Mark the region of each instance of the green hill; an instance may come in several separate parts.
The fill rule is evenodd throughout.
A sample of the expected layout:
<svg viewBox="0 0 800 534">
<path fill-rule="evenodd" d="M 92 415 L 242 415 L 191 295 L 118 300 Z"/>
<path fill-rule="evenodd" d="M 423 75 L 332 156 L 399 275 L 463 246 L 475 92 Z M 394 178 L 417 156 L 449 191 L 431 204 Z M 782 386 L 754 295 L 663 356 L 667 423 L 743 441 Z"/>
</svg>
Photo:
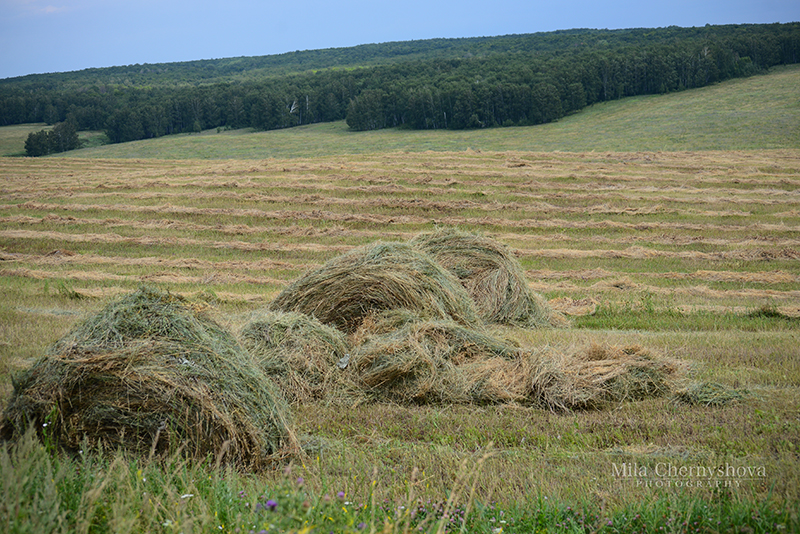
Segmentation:
<svg viewBox="0 0 800 534">
<path fill-rule="evenodd" d="M 636 97 L 596 104 L 553 123 L 536 126 L 453 131 L 449 130 L 424 131 L 393 128 L 366 132 L 352 132 L 343 122 L 327 123 L 263 132 L 247 129 L 219 132 L 211 130 L 198 134 L 184 134 L 73 151 L 60 156 L 100 158 L 249 159 L 319 156 L 390 151 L 461 151 L 469 149 L 495 151 L 659 151 L 800 148 L 800 103 L 797 99 L 797 87 L 800 83 L 800 66 L 774 68 L 768 75 L 732 80 L 708 87 L 664 95 Z"/>
</svg>

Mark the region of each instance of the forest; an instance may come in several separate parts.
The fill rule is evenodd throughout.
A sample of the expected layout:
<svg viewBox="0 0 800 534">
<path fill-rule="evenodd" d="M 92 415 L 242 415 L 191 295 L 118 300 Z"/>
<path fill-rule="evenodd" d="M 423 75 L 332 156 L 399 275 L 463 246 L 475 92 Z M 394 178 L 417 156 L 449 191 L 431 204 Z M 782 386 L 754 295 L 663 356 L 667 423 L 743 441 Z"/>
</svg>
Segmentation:
<svg viewBox="0 0 800 534">
<path fill-rule="evenodd" d="M 389 43 L 246 58 L 235 58 L 155 65 L 138 65 L 0 79 L 0 125 L 42 122 L 52 124 L 67 122 L 77 130 L 104 130 L 112 144 L 213 128 L 268 130 L 321 122 L 345 120 L 350 128 L 358 131 L 394 127 L 417 129 L 462 129 L 547 123 L 598 102 L 639 95 L 668 93 L 713 84 L 727 79 L 757 74 L 777 65 L 797 63 L 800 56 L 800 23 L 617 30 L 576 30 L 482 38 L 427 40 Z"/>
</svg>

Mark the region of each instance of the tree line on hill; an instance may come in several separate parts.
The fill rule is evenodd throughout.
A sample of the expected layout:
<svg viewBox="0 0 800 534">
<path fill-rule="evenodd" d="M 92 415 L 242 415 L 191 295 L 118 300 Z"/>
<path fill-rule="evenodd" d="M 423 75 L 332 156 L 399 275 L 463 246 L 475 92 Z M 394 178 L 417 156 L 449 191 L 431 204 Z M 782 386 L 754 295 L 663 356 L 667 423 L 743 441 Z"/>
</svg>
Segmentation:
<svg viewBox="0 0 800 534">
<path fill-rule="evenodd" d="M 351 129 L 360 131 L 392 127 L 419 129 L 462 129 L 547 123 L 595 103 L 637 95 L 665 93 L 704 86 L 735 77 L 747 76 L 777 65 L 797 63 L 800 58 L 800 23 L 761 25 L 741 25 L 625 30 L 578 30 L 493 38 L 419 41 L 381 45 L 285 55 L 284 64 L 272 57 L 272 69 L 250 62 L 261 75 L 223 79 L 249 58 L 221 59 L 215 71 L 213 62 L 179 73 L 181 64 L 174 66 L 162 84 L 150 74 L 139 82 L 103 84 L 100 70 L 0 80 L 0 124 L 70 122 L 79 130 L 104 130 L 112 144 L 212 128 L 250 128 L 268 130 L 321 122 L 345 120 Z M 338 56 L 340 62 L 367 65 L 344 68 L 331 65 Z"/>
</svg>

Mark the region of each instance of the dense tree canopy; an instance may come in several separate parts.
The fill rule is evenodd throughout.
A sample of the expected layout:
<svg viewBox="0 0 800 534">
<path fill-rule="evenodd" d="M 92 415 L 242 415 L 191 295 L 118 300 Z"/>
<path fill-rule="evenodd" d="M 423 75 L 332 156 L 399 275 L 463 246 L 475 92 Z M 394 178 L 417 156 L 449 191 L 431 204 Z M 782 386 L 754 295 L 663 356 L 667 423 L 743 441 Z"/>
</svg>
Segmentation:
<svg viewBox="0 0 800 534">
<path fill-rule="evenodd" d="M 751 75 L 776 65 L 796 63 L 800 57 L 800 23 L 761 25 L 743 25 L 621 30 L 576 30 L 490 38 L 429 40 L 293 53 L 274 56 L 110 68 L 0 80 L 0 125 L 43 121 L 52 124 L 68 120 L 80 130 L 105 130 L 112 143 L 218 127 L 270 129 L 345 119 L 354 131 L 396 127 L 419 129 L 458 129 L 547 123 L 594 103 L 636 95 L 665 93 L 703 86 L 734 77 Z"/>
</svg>

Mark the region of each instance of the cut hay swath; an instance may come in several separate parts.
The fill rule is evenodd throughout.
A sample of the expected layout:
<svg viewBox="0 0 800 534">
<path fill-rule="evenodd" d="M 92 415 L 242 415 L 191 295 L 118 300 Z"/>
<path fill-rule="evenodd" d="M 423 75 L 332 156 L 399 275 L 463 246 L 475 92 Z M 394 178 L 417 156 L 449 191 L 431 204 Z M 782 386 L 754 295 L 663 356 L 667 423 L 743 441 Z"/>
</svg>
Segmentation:
<svg viewBox="0 0 800 534">
<path fill-rule="evenodd" d="M 439 319 L 451 319 L 463 325 L 472 326 L 480 323 L 473 302 L 457 278 L 426 254 L 406 244 L 379 242 L 355 249 L 328 262 L 320 268 L 308 273 L 283 290 L 270 305 L 270 309 L 277 311 L 298 312 L 310 315 L 347 333 L 353 333 L 368 315 L 386 310 L 406 309 L 424 317 Z"/>
<path fill-rule="evenodd" d="M 506 324 L 528 328 L 546 326 L 563 326 L 566 322 L 562 315 L 552 310 L 544 299 L 530 289 L 524 272 L 518 260 L 507 246 L 489 237 L 452 229 L 440 229 L 434 232 L 419 234 L 410 241 L 411 245 L 426 253 L 460 280 L 475 304 L 481 318 L 488 323 Z"/>
<path fill-rule="evenodd" d="M 288 405 L 269 378 L 253 362 L 234 337 L 189 302 L 169 292 L 144 287 L 113 302 L 54 344 L 50 351 L 14 381 L 14 392 L 2 418 L 2 436 L 8 439 L 22 434 L 30 424 L 61 448 L 76 450 L 84 441 L 113 450 L 120 447 L 142 454 L 163 454 L 178 451 L 195 458 L 215 457 L 227 463 L 254 469 L 265 468 L 276 455 L 294 449 L 296 441 L 291 430 Z"/>
<path fill-rule="evenodd" d="M 260 368 L 276 378 L 276 382 L 290 402 L 304 402 L 323 398 L 333 392 L 338 385 L 339 365 L 348 356 L 348 345 L 345 335 L 335 328 L 321 323 L 318 319 L 298 312 L 280 312 L 258 311 L 243 328 L 240 335 L 243 345 L 254 357 Z"/>
</svg>

